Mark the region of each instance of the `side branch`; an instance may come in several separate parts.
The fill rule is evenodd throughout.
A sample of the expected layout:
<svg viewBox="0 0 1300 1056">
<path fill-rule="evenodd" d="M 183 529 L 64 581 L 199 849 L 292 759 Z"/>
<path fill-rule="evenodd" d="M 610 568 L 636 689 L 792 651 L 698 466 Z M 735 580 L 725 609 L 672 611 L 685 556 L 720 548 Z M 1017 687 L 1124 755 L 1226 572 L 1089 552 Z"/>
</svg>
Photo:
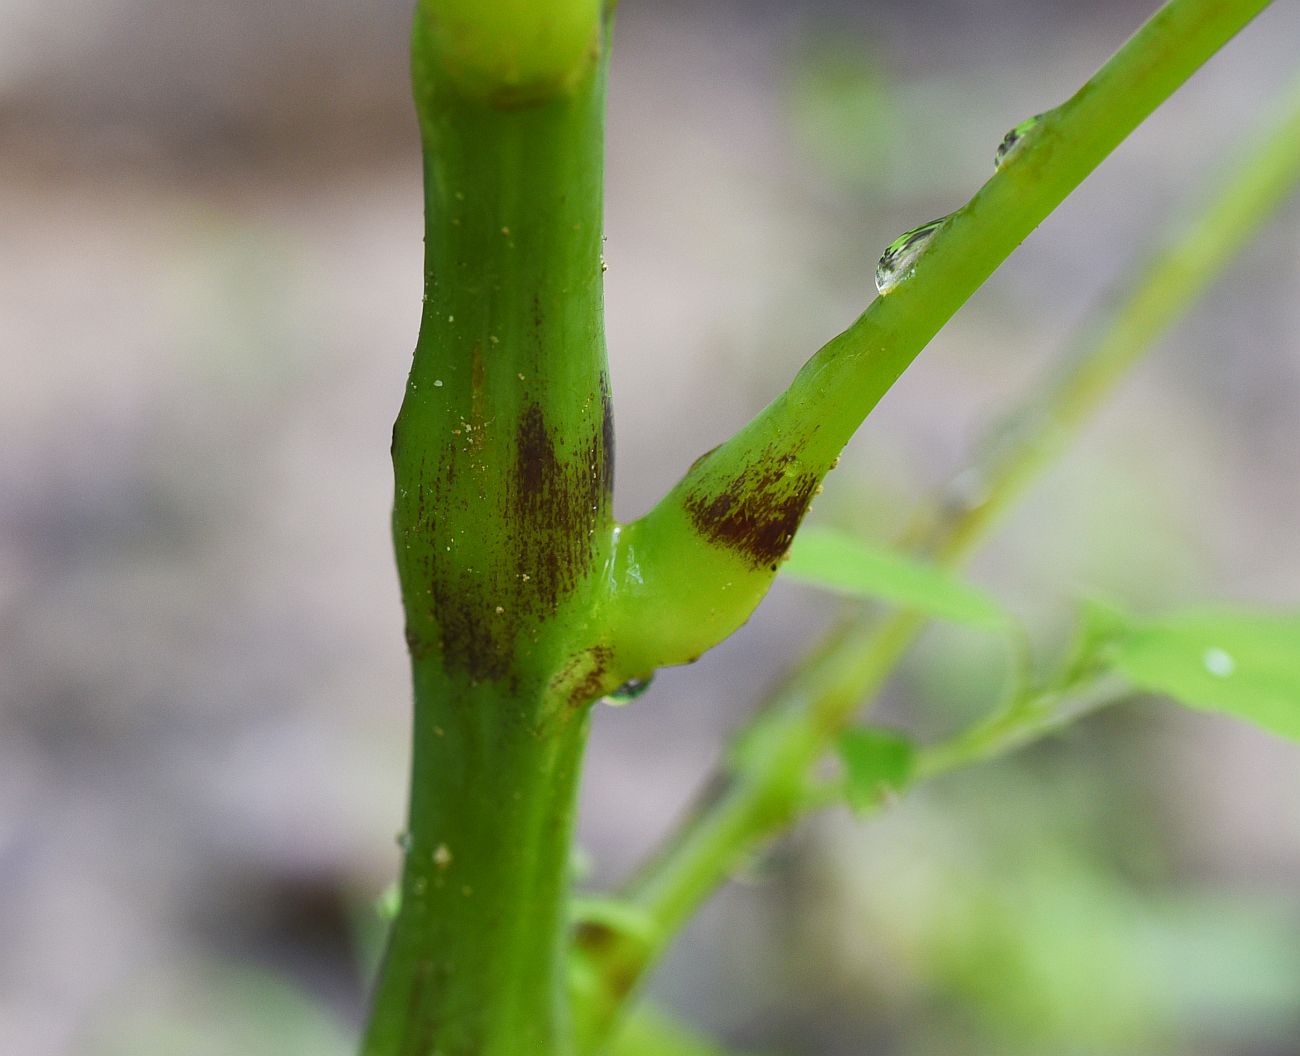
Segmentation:
<svg viewBox="0 0 1300 1056">
<path fill-rule="evenodd" d="M 611 617 L 613 649 L 627 674 L 644 676 L 657 667 L 691 661 L 742 625 L 766 592 L 820 482 L 856 429 L 926 344 L 1001 263 L 1125 137 L 1198 68 L 1268 4 L 1268 0 L 1170 0 L 1071 99 L 1039 119 L 976 195 L 942 224 L 906 276 L 806 363 L 789 387 L 740 432 L 701 459 L 652 511 L 623 529 L 616 540 Z"/>
<path fill-rule="evenodd" d="M 712 795 L 684 822 L 623 893 L 643 917 L 654 942 L 623 939 L 587 955 L 604 984 L 577 1009 L 586 1053 L 607 1031 L 635 985 L 702 901 L 758 846 L 779 833 L 806 804 L 807 778 L 836 734 L 883 685 L 925 621 L 915 612 L 896 612 L 879 622 L 859 617 L 839 627 L 809 658 L 742 735 L 744 762 L 711 781 Z M 987 535 L 996 520 L 1062 450 L 1158 338 L 1178 320 L 1295 190 L 1300 178 L 1300 86 L 1296 84 L 1278 119 L 1234 168 L 1208 203 L 1125 284 L 1126 295 L 1051 386 L 1028 399 L 1012 420 L 1028 423 L 974 468 L 984 499 L 977 505 L 942 504 L 948 515 L 919 534 L 922 549 L 943 567 L 957 567 Z M 917 774 L 928 777 L 999 753 L 1055 725 L 1055 710 L 1041 725 L 998 717 L 955 740 L 923 751 Z"/>
</svg>

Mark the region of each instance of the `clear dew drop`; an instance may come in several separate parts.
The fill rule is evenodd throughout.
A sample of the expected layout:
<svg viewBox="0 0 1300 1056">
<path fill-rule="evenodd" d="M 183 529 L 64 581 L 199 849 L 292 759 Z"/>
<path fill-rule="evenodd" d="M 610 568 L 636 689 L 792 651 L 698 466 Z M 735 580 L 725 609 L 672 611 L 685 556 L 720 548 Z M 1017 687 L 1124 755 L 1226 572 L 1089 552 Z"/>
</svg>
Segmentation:
<svg viewBox="0 0 1300 1056">
<path fill-rule="evenodd" d="M 606 704 L 613 706 L 622 706 L 642 695 L 648 690 L 653 681 L 653 674 L 643 679 L 637 678 L 628 680 L 604 698 Z"/>
<path fill-rule="evenodd" d="M 398 846 L 404 852 L 409 852 L 412 845 L 412 838 L 410 832 L 404 831 L 397 835 L 396 840 Z"/>
<path fill-rule="evenodd" d="M 1039 114 L 1025 120 L 1018 124 L 1008 131 L 995 152 L 994 166 L 995 170 L 1001 167 L 1006 158 L 1021 144 L 1029 132 L 1038 125 L 1044 115 Z"/>
<path fill-rule="evenodd" d="M 1202 657 L 1202 663 L 1208 673 L 1220 678 L 1228 678 L 1236 671 L 1236 662 L 1230 653 L 1219 647 L 1207 648 Z"/>
<path fill-rule="evenodd" d="M 937 232 L 947 221 L 949 217 L 944 216 L 906 232 L 891 242 L 879 259 L 875 274 L 876 288 L 881 295 L 885 295 L 912 275 L 917 262 Z"/>
<path fill-rule="evenodd" d="M 374 904 L 375 911 L 380 920 L 387 922 L 393 922 L 400 913 L 401 897 L 400 885 L 394 881 L 386 887 Z"/>
</svg>

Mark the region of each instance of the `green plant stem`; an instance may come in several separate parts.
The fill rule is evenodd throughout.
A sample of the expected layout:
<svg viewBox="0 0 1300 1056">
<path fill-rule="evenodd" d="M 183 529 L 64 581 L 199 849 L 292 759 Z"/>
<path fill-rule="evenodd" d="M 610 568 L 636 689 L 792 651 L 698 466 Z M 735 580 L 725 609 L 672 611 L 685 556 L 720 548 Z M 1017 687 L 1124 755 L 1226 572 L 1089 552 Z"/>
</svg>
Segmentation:
<svg viewBox="0 0 1300 1056">
<path fill-rule="evenodd" d="M 611 415 L 604 347 L 601 266 L 604 70 L 599 38 L 590 38 L 598 2 L 564 0 L 562 19 L 508 18 L 510 8 L 456 0 L 420 0 L 413 31 L 413 73 L 425 164 L 425 292 L 419 339 L 393 438 L 395 481 L 393 531 L 415 687 L 412 774 L 400 907 L 377 982 L 364 1056 L 562 1056 L 571 1051 L 566 982 L 568 866 L 579 768 L 592 700 L 614 676 L 599 640 L 613 532 Z M 538 33 L 560 26 L 578 36 L 543 53 L 529 51 Z M 522 50 L 545 62 L 523 71 L 511 57 Z"/>
<path fill-rule="evenodd" d="M 781 831 L 799 811 L 808 775 L 840 729 L 883 685 L 927 619 L 914 612 L 896 612 L 879 622 L 857 615 L 839 625 L 774 695 L 767 707 L 744 733 L 730 769 L 710 783 L 711 792 L 630 883 L 623 894 L 657 924 L 655 943 L 610 943 L 608 984 L 579 1011 L 585 1038 L 602 1038 L 634 985 L 700 903 L 761 844 Z M 1300 179 L 1300 89 L 1298 85 L 1279 119 L 1235 167 L 1204 209 L 1129 280 L 1104 324 L 1047 390 L 1030 398 L 984 462 L 960 477 L 979 481 L 977 503 L 942 503 L 947 515 L 927 532 L 920 548 L 943 567 L 957 567 L 987 535 L 996 520 L 1064 447 L 1160 336 L 1181 317 L 1290 194 Z M 1015 738 L 1037 730 L 999 717 L 954 743 L 924 752 L 919 773 L 928 776 L 1015 745 Z M 1057 721 L 1044 716 L 1045 730 Z"/>
<path fill-rule="evenodd" d="M 540 736 L 531 722 L 503 714 L 498 687 L 490 684 L 471 689 L 447 679 L 433 664 L 417 665 L 413 770 L 420 778 L 412 785 L 399 917 L 390 940 L 364 1049 L 365 1056 L 426 1056 L 430 1052 L 528 1055 L 568 1051 L 568 1016 L 562 997 L 568 875 L 575 797 L 587 725 L 587 711 L 565 728 Z"/>
<path fill-rule="evenodd" d="M 1297 82 L 1257 144 L 1245 152 L 1204 207 L 1144 264 L 1140 265 L 1096 336 L 1083 342 L 1078 353 L 1040 399 L 1027 401 L 1021 410 L 1008 418 L 988 461 L 972 475 L 962 474 L 960 492 L 975 497 L 938 535 L 931 550 L 941 562 L 961 559 L 1051 460 L 1067 446 L 1135 364 L 1170 327 L 1181 318 L 1292 193 L 1300 176 L 1300 86 Z"/>
<path fill-rule="evenodd" d="M 944 741 L 923 747 L 918 754 L 913 775 L 906 785 L 910 788 L 937 777 L 1009 754 L 1054 733 L 1082 717 L 1131 695 L 1131 689 L 1119 679 L 1097 678 L 1065 690 L 1051 690 L 1018 702 Z"/>
<path fill-rule="evenodd" d="M 615 547 L 615 603 L 610 612 L 617 651 L 638 672 L 691 660 L 742 625 L 766 591 L 822 478 L 857 428 L 920 351 L 998 266 L 1139 123 L 1265 6 L 1269 0 L 1170 0 L 1070 99 L 1044 116 L 988 182 L 938 230 L 910 276 L 877 300 L 847 329 L 806 362 L 789 387 L 731 439 L 700 459 L 654 509 L 622 531 Z"/>
<path fill-rule="evenodd" d="M 921 747 L 917 752 L 912 772 L 902 784 L 893 787 L 874 805 L 881 808 L 907 792 L 933 779 L 1003 757 L 1046 738 L 1081 718 L 1123 700 L 1133 692 L 1121 679 L 1097 676 L 1070 687 L 1046 690 L 1017 701 L 945 740 Z M 842 804 L 846 798 L 845 782 L 835 781 L 814 787 L 808 794 L 806 809 L 811 810 Z"/>
</svg>

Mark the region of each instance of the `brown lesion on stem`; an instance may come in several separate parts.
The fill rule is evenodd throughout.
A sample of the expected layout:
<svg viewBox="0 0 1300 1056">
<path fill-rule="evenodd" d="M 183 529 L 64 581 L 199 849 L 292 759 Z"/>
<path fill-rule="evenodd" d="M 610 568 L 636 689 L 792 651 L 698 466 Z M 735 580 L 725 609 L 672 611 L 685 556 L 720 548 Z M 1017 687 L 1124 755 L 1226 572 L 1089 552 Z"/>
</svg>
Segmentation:
<svg viewBox="0 0 1300 1056">
<path fill-rule="evenodd" d="M 398 526 L 399 555 L 412 554 L 402 572 L 408 595 L 408 644 L 416 660 L 439 655 L 445 670 L 479 681 L 519 678 L 520 647 L 590 579 L 609 511 L 612 486 L 612 415 L 604 378 L 589 399 L 600 408 L 570 441 L 549 423 L 539 402 L 526 403 L 506 438 L 506 473 L 478 479 L 499 446 L 489 439 L 476 402 L 472 414 L 477 419 L 468 434 L 425 458 L 418 468 L 411 502 L 403 504 L 406 521 Z M 490 563 L 463 558 L 459 542 L 473 529 L 501 538 L 500 557 Z M 604 688 L 606 662 L 593 662 L 592 669 L 566 679 L 565 693 L 595 698 Z M 481 362 L 481 351 L 475 346 L 474 366 Z M 545 671 L 532 672 L 545 680 Z"/>
<path fill-rule="evenodd" d="M 707 475 L 701 484 L 689 486 L 682 503 L 695 530 L 711 543 L 741 555 L 753 569 L 767 568 L 774 572 L 789 546 L 816 493 L 824 468 L 810 469 L 802 465 L 797 451 L 776 451 L 768 449 L 730 477 L 720 489 Z M 708 455 L 696 463 L 707 474 Z"/>
<path fill-rule="evenodd" d="M 649 945 L 646 941 L 601 921 L 581 920 L 573 925 L 571 940 L 573 955 L 586 958 L 599 967 L 598 977 L 604 1004 L 614 1009 L 622 1004 L 636 988 L 641 979 L 643 967 Z"/>
<path fill-rule="evenodd" d="M 608 505 L 609 472 L 603 422 L 570 453 L 564 455 L 538 404 L 529 404 L 519 419 L 509 516 L 517 538 L 516 551 L 523 597 L 545 614 L 552 614 L 589 574 L 593 560 L 594 528 Z"/>
<path fill-rule="evenodd" d="M 611 672 L 615 654 L 608 645 L 596 644 L 585 649 L 571 657 L 552 678 L 548 686 L 549 693 L 564 704 L 568 711 L 579 709 L 595 701 L 618 686 L 618 678 Z"/>
</svg>

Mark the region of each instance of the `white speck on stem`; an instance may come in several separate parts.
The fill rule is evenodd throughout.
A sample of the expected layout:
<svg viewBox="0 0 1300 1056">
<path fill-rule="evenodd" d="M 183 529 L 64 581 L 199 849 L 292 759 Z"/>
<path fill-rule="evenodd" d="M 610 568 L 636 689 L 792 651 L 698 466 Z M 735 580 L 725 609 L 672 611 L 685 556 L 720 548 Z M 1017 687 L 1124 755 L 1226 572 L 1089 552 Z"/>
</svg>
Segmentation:
<svg viewBox="0 0 1300 1056">
<path fill-rule="evenodd" d="M 1236 669 L 1236 662 L 1230 653 L 1220 647 L 1210 647 L 1204 653 L 1202 659 L 1205 669 L 1211 674 L 1220 678 L 1226 678 L 1232 675 Z"/>
</svg>

